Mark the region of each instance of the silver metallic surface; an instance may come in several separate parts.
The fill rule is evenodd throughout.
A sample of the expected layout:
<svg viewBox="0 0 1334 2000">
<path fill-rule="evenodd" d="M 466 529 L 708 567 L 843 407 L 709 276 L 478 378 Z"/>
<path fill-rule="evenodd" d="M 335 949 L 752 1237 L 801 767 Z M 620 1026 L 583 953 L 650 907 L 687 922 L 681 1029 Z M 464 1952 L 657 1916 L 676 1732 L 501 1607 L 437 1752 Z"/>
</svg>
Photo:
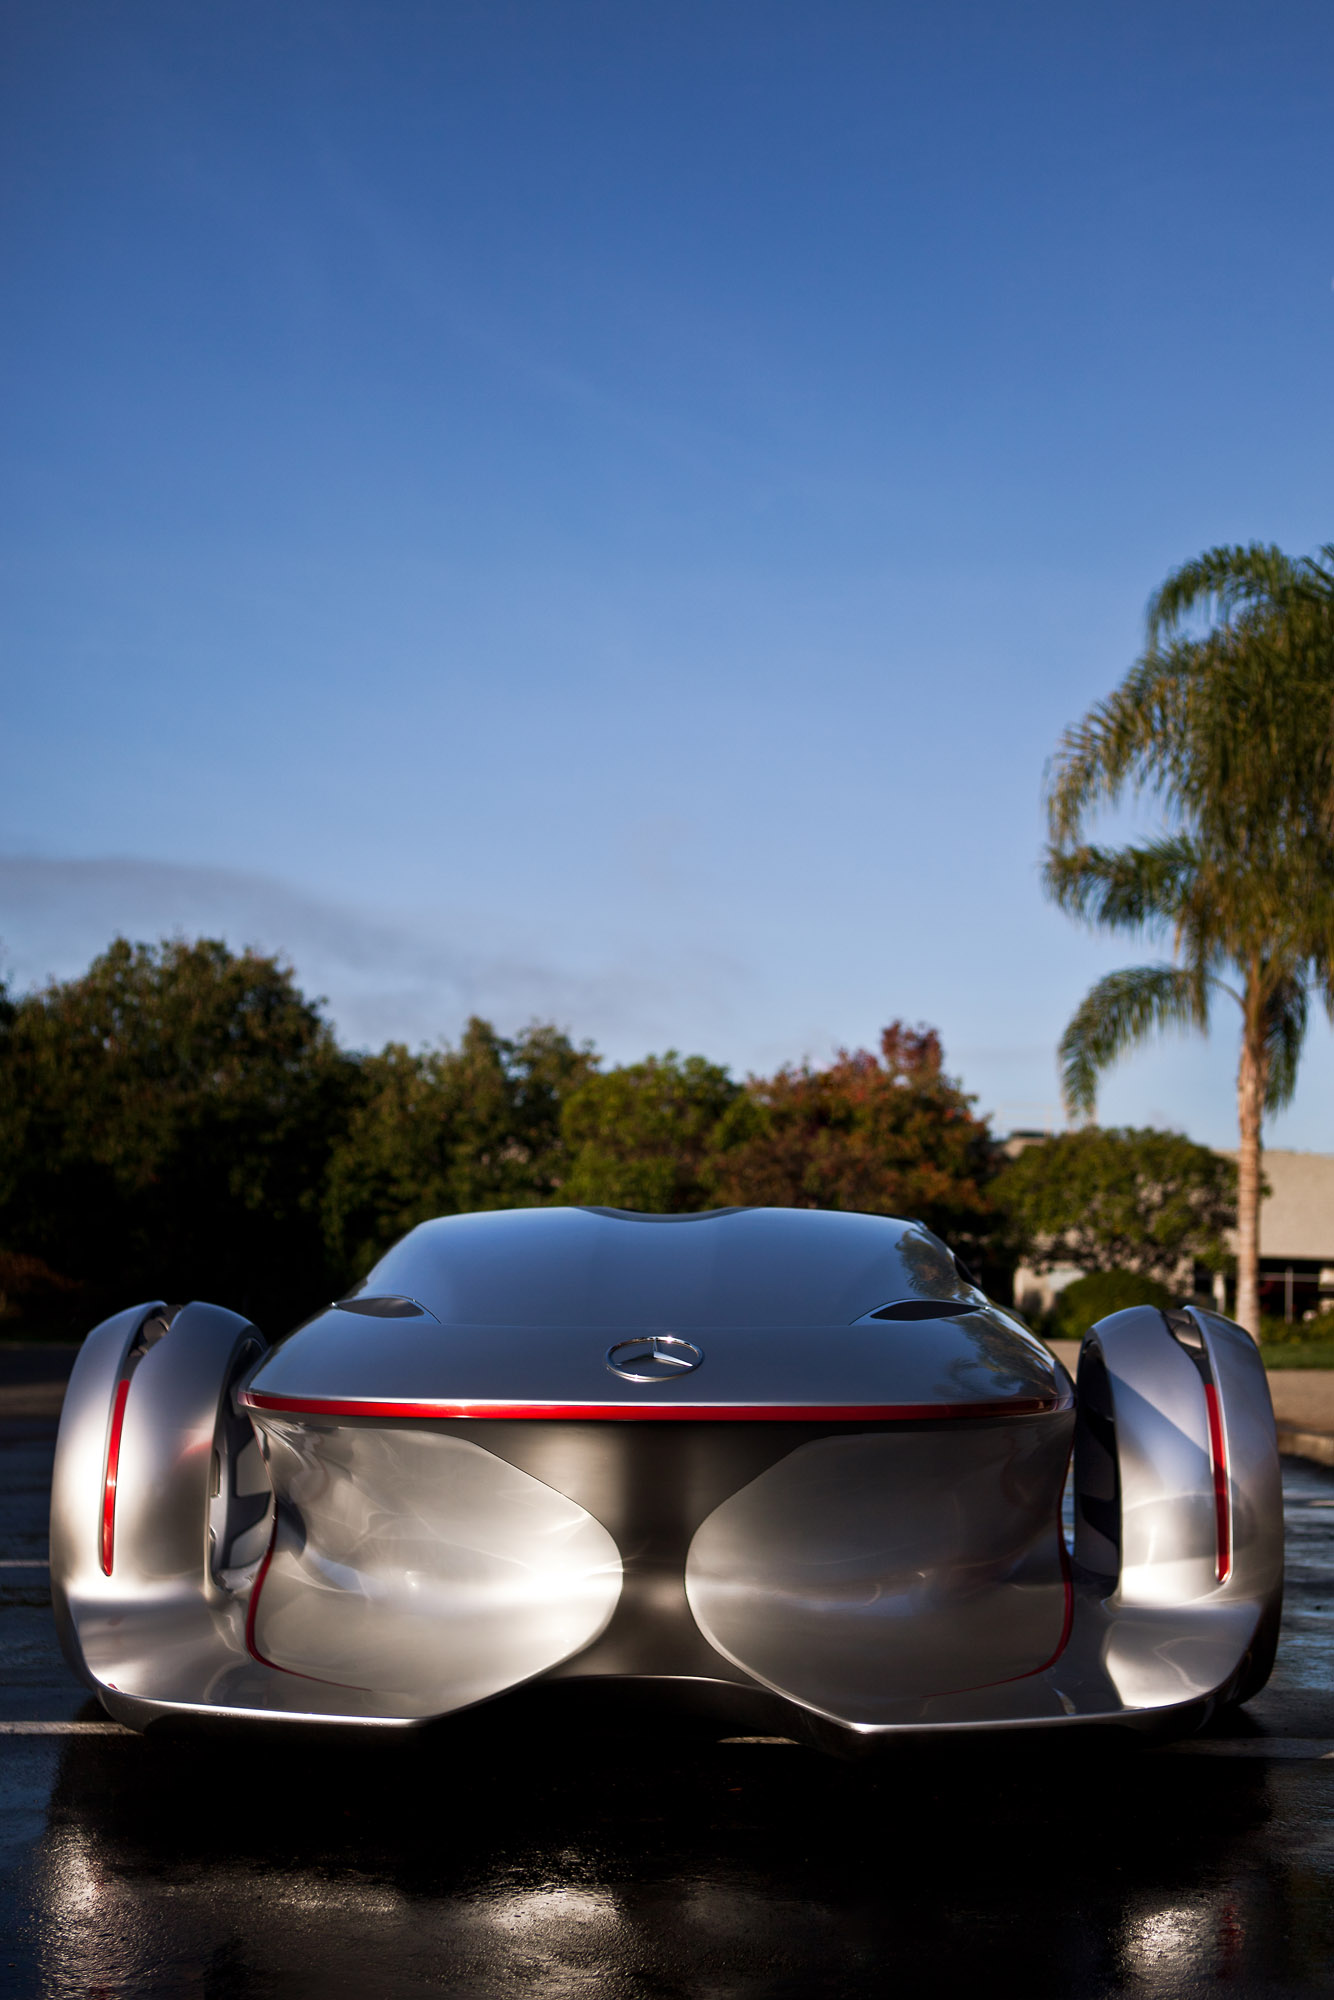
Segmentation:
<svg viewBox="0 0 1334 2000">
<path fill-rule="evenodd" d="M 985 1304 L 983 1294 L 961 1281 L 947 1248 L 921 1225 L 848 1212 L 748 1209 L 661 1216 L 579 1207 L 464 1214 L 430 1221 L 413 1230 L 375 1265 L 360 1289 L 368 1293 L 402 1293 L 421 1300 L 445 1324 L 647 1328 L 689 1333 L 691 1327 L 844 1324 L 892 1299 L 927 1296 Z"/>
<path fill-rule="evenodd" d="M 1015 1420 L 973 1432 L 957 1427 L 830 1437 L 802 1446 L 736 1493 L 703 1522 L 690 1545 L 685 1584 L 692 1614 L 715 1648 L 766 1686 L 834 1719 L 864 1725 L 894 1720 L 905 1699 L 950 1695 L 1035 1673 L 1059 1651 L 1065 1618 L 1062 1540 L 1051 1498 L 1063 1481 L 1073 1417 Z"/>
<path fill-rule="evenodd" d="M 52 1490 L 51 1543 L 53 1605 L 66 1652 L 89 1680 L 118 1694 L 191 1686 L 239 1644 L 245 1609 L 237 1589 L 248 1587 L 267 1542 L 272 1503 L 249 1422 L 234 1408 L 233 1389 L 240 1373 L 263 1351 L 263 1338 L 247 1321 L 218 1307 L 194 1303 L 178 1312 L 165 1331 L 161 1306 L 141 1307 L 105 1322 L 88 1337 L 73 1370 L 62 1413 Z M 108 1492 L 111 1415 L 120 1385 L 126 1383 L 113 1500 Z M 103 1534 L 110 1520 L 114 1558 L 107 1573 Z"/>
<path fill-rule="evenodd" d="M 631 1381 L 640 1382 L 672 1380 L 699 1367 L 705 1359 L 702 1351 L 692 1344 L 672 1335 L 647 1335 L 616 1343 L 607 1351 L 606 1364 L 611 1371 Z"/>
<path fill-rule="evenodd" d="M 946 1247 L 919 1225 L 835 1211 L 745 1210 L 660 1218 L 574 1208 L 462 1215 L 420 1225 L 375 1266 L 365 1282 L 367 1295 L 394 1292 L 423 1302 L 435 1317 L 368 1323 L 344 1303 L 307 1323 L 276 1348 L 249 1386 L 265 1407 L 312 1399 L 335 1404 L 513 1402 L 559 1409 L 613 1403 L 695 1406 L 930 1406 L 1060 1397 L 1065 1374 L 1027 1328 L 959 1279 Z M 609 1349 L 644 1334 L 683 1341 L 708 1357 L 707 1367 L 656 1374 L 643 1381 L 604 1366 Z M 951 1316 L 898 1325 L 870 1317 L 889 1298 L 950 1301 Z"/>
<path fill-rule="evenodd" d="M 219 1308 L 142 1306 L 95 1329 L 79 1355 L 62 1422 L 52 1502 L 52 1581 L 63 1644 L 113 1714 L 140 1725 L 180 1710 L 395 1725 L 439 1716 L 535 1679 L 642 1678 L 783 1701 L 808 1735 L 868 1743 L 909 1732 L 1058 1726 L 1081 1720 L 1178 1731 L 1263 1683 L 1275 1628 L 1282 1557 L 1276 1445 L 1263 1368 L 1248 1336 L 1208 1312 L 1113 1314 L 1084 1343 L 1077 1410 L 1066 1373 L 1020 1322 L 960 1278 L 948 1250 L 919 1225 L 822 1211 L 741 1211 L 663 1218 L 580 1210 L 526 1210 L 430 1222 L 388 1253 L 353 1298 L 318 1315 L 265 1355 L 254 1327 Z M 1071 1432 L 1075 1434 L 1076 1535 L 1071 1563 L 1059 1523 Z"/>
<path fill-rule="evenodd" d="M 469 1441 L 420 1429 L 313 1428 L 266 1418 L 262 1429 L 282 1520 L 252 1625 L 252 1646 L 263 1659 L 292 1673 L 378 1692 L 398 1714 L 440 1715 L 526 1681 L 588 1645 L 608 1625 L 620 1590 L 622 1563 L 614 1540 L 592 1516 L 563 1495 Z"/>
<path fill-rule="evenodd" d="M 1060 1733 L 1037 1742 L 976 1735 L 855 1765 L 808 1751 L 801 1711 L 762 1695 L 727 1714 L 669 1715 L 657 1688 L 548 1684 L 462 1713 L 429 1732 L 370 1730 L 364 1743 L 289 1730 L 120 1735 L 59 1662 L 42 1570 L 15 1567 L 45 1554 L 53 1425 L 8 1422 L 0 1455 L 0 1669 L 8 1731 L 0 1740 L 0 1919 L 8 2000 L 75 2000 L 90 1993 L 316 2000 L 529 1994 L 548 2000 L 643 2000 L 649 1994 L 884 2000 L 887 1992 L 974 1994 L 1015 1988 L 1031 2000 L 1328 2000 L 1334 1951 L 1334 1850 L 1329 1839 L 1334 1740 L 1334 1471 L 1285 1459 L 1288 1561 L 1283 1642 L 1274 1679 L 1243 1716 L 1222 1715 L 1187 1750 L 1105 1755 Z M 38 1381 L 41 1349 L 0 1352 L 0 1383 Z"/>
<path fill-rule="evenodd" d="M 1080 1405 L 1100 1404 L 1102 1437 L 1076 1449 L 1076 1558 L 1112 1585 L 1104 1601 L 1112 1619 L 1103 1655 L 1108 1676 L 1127 1711 L 1160 1708 L 1174 1693 L 1182 1700 L 1217 1694 L 1244 1674 L 1253 1647 L 1277 1620 L 1282 1586 L 1282 1513 L 1277 1444 L 1268 1386 L 1257 1348 L 1244 1331 L 1212 1313 L 1193 1308 L 1185 1315 L 1199 1339 L 1185 1346 L 1155 1308 L 1133 1308 L 1102 1320 L 1085 1341 L 1080 1364 Z M 1223 1433 L 1228 1546 L 1227 1576 L 1219 1578 L 1220 1554 L 1206 1377 L 1215 1389 Z"/>
<path fill-rule="evenodd" d="M 588 1405 L 661 1408 L 728 1407 L 743 1413 L 758 1407 L 940 1407 L 1040 1401 L 1053 1406 L 1070 1392 L 1062 1369 L 1035 1341 L 1016 1337 L 998 1316 L 980 1309 L 963 1317 L 896 1327 L 877 1323 L 744 1326 L 721 1324 L 692 1328 L 692 1341 L 708 1358 L 704 1367 L 640 1381 L 606 1366 L 607 1330 L 552 1328 L 540 1325 L 457 1325 L 441 1328 L 420 1320 L 384 1322 L 367 1338 L 366 1322 L 332 1309 L 284 1342 L 254 1375 L 247 1392 L 264 1407 L 293 1407 L 313 1398 L 328 1406 L 321 1413 L 380 1404 L 460 1405 L 513 1403 L 559 1411 Z"/>
</svg>

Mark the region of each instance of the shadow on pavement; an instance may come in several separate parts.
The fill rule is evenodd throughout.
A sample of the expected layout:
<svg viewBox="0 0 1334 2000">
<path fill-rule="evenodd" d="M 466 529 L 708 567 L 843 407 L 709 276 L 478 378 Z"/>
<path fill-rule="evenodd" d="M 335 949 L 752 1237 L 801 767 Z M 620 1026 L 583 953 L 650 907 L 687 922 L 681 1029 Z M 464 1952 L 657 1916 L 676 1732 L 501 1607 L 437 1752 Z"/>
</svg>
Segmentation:
<svg viewBox="0 0 1334 2000">
<path fill-rule="evenodd" d="M 1010 1751 L 951 1746 L 851 1767 L 798 1747 L 727 1745 L 696 1726 L 630 1715 L 605 1726 L 538 1704 L 483 1711 L 428 1736 L 367 1743 L 326 1735 L 298 1743 L 257 1734 L 79 1741 L 65 1748 L 28 1884 L 25 1957 L 14 1969 L 44 1995 L 354 1995 L 414 1993 L 728 1997 L 1017 1990 L 1033 1995 L 1212 1992 L 1323 1993 L 1334 1948 L 1333 1857 L 1321 1843 L 1330 1774 L 1162 1756 L 1113 1742 Z"/>
</svg>

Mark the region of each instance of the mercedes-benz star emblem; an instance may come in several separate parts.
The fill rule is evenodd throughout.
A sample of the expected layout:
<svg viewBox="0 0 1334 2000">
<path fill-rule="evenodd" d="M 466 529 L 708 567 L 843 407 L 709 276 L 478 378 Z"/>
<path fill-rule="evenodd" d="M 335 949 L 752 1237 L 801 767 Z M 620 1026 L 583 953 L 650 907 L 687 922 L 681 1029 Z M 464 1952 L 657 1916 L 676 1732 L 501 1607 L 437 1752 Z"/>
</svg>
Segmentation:
<svg viewBox="0 0 1334 2000">
<path fill-rule="evenodd" d="M 697 1368 L 705 1358 L 702 1351 L 689 1342 L 672 1335 L 653 1335 L 622 1341 L 612 1346 L 606 1354 L 607 1367 L 629 1380 L 639 1382 L 661 1382 L 677 1378 Z"/>
</svg>

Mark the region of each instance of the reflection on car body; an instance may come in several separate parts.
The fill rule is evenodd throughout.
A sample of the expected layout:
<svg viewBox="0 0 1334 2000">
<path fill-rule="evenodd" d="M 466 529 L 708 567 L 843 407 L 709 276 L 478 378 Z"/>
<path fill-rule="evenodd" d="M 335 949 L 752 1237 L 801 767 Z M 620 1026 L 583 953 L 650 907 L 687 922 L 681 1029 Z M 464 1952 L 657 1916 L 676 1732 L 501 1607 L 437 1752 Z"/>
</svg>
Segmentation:
<svg viewBox="0 0 1334 2000">
<path fill-rule="evenodd" d="M 64 1646 L 111 1714 L 138 1727 L 187 1712 L 381 1726 L 420 1724 L 534 1681 L 638 1680 L 734 1712 L 747 1696 L 780 1706 L 790 1732 L 834 1748 L 862 1748 L 925 1732 L 1099 1724 L 1179 1732 L 1264 1684 L 1277 1626 L 1283 1552 L 1277 1454 L 1264 1370 L 1246 1333 L 1198 1308 L 1118 1312 L 1087 1334 L 1075 1383 L 1017 1317 L 984 1296 L 933 1233 L 914 1222 L 840 1212 L 752 1208 L 669 1216 L 559 1207 L 462 1215 L 422 1224 L 388 1252 L 357 1290 L 276 1343 L 222 1307 L 139 1305 L 95 1328 L 79 1354 L 62 1418 L 52 1503 L 52 1579 Z M 1073 1447 L 1076 1532 L 1068 1548 L 1060 1508 Z"/>
</svg>

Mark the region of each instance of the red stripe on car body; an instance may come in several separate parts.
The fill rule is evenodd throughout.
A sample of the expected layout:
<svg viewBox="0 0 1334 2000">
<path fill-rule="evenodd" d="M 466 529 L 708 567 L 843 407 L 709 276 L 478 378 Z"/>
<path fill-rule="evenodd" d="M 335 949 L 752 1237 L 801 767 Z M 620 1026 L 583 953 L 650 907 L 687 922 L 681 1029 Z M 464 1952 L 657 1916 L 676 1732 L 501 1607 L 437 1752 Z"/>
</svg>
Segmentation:
<svg viewBox="0 0 1334 2000">
<path fill-rule="evenodd" d="M 259 1649 L 254 1632 L 261 1593 L 275 1551 L 278 1525 L 276 1514 L 269 1542 L 253 1583 L 247 1609 L 245 1628 L 245 1642 L 248 1653 L 258 1664 L 292 1677 L 305 1679 L 319 1684 L 357 1692 L 374 1692 L 357 1684 L 338 1683 L 285 1666 L 268 1658 Z"/>
<path fill-rule="evenodd" d="M 886 1422 L 1046 1414 L 1069 1408 L 1073 1399 L 1054 1395 L 961 1404 L 943 1403 L 878 1405 L 763 1405 L 612 1403 L 532 1403 L 486 1399 L 348 1400 L 279 1395 L 250 1390 L 241 1399 L 246 1406 L 257 1411 L 328 1416 L 449 1420 L 491 1419 L 613 1421 L 691 1421 Z"/>
<path fill-rule="evenodd" d="M 1062 1539 L 1061 1561 L 1063 1600 L 1062 1624 L 1057 1642 L 1051 1654 L 1039 1665 L 994 1682 L 943 1691 L 944 1697 L 1010 1685 L 1044 1674 L 1055 1665 L 1066 1649 L 1073 1629 L 1074 1611 L 1073 1581 L 1067 1553 Z"/>
<path fill-rule="evenodd" d="M 1069 1642 L 1073 1626 L 1074 1614 L 1074 1600 L 1073 1581 L 1068 1554 L 1062 1535 L 1061 1561 L 1063 1596 L 1063 1617 L 1061 1630 L 1054 1652 L 1032 1673 L 1042 1673 L 1054 1666 L 1064 1652 Z"/>
<path fill-rule="evenodd" d="M 247 1650 L 256 1662 L 279 1671 L 285 1671 L 269 1660 L 259 1651 L 255 1639 L 255 1624 L 261 1591 L 274 1553 L 277 1529 L 276 1514 L 269 1541 L 252 1586 L 247 1608 L 245 1627 L 245 1642 Z"/>
<path fill-rule="evenodd" d="M 113 1570 L 115 1509 L 119 1459 L 124 1418 L 130 1383 L 128 1375 L 119 1382 L 113 1406 L 105 1467 L 101 1529 L 101 1566 L 104 1574 L 110 1576 Z"/>
<path fill-rule="evenodd" d="M 1214 1494 L 1217 1545 L 1216 1574 L 1219 1583 L 1225 1582 L 1231 1573 L 1232 1560 L 1229 1482 L 1225 1437 L 1219 1396 L 1215 1385 L 1208 1381 L 1205 1385 L 1210 1459 Z"/>
</svg>

